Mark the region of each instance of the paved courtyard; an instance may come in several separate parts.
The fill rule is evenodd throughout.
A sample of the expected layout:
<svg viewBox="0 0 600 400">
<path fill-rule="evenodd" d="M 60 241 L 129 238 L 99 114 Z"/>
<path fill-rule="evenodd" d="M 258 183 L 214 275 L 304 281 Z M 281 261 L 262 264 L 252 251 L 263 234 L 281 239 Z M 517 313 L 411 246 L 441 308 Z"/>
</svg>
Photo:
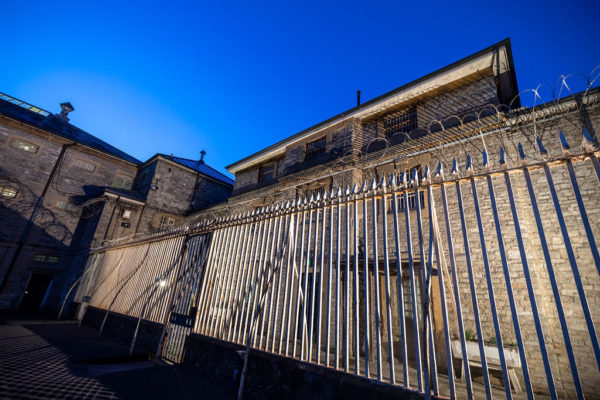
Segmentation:
<svg viewBox="0 0 600 400">
<path fill-rule="evenodd" d="M 222 399 L 235 398 L 235 388 L 232 381 L 221 381 L 203 377 L 196 368 L 185 366 L 162 365 L 155 366 L 141 355 L 125 363 L 124 357 L 128 351 L 128 345 L 112 338 L 99 337 L 97 331 L 85 326 L 79 327 L 75 321 L 57 321 L 34 316 L 10 315 L 0 315 L 0 399 Z"/>
</svg>

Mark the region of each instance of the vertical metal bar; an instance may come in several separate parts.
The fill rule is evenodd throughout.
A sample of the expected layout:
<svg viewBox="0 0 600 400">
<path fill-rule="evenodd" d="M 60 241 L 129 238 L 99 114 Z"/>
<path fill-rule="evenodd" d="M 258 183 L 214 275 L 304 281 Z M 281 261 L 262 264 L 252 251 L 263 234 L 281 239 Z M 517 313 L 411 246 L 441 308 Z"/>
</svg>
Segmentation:
<svg viewBox="0 0 600 400">
<path fill-rule="evenodd" d="M 353 330 L 354 332 L 354 348 L 355 370 L 356 375 L 360 375 L 360 356 L 359 333 L 359 281 L 358 260 L 359 256 L 358 245 L 358 217 L 356 187 L 355 188 L 353 198 L 353 233 L 354 249 L 353 253 L 354 257 L 354 290 L 353 294 L 354 296 L 353 300 L 354 322 Z"/>
<path fill-rule="evenodd" d="M 422 392 L 423 391 L 422 374 L 422 366 L 420 337 L 420 333 L 418 327 L 418 315 L 416 291 L 416 286 L 414 268 L 412 238 L 410 216 L 410 208 L 408 196 L 408 187 L 405 180 L 405 189 L 403 194 L 404 200 L 404 208 L 406 229 L 408 257 L 409 276 L 410 278 L 413 325 L 413 332 L 415 340 L 416 367 L 417 373 L 418 390 Z"/>
<path fill-rule="evenodd" d="M 440 186 L 445 220 L 446 231 L 452 278 L 454 297 L 456 308 L 457 320 L 462 353 L 463 369 L 465 376 L 460 378 L 465 379 L 466 383 L 468 400 L 472 400 L 473 396 L 473 391 L 469 364 L 468 353 L 466 347 L 466 341 L 464 331 L 464 327 L 462 311 L 462 306 L 458 284 L 457 270 L 454 250 L 454 246 L 448 208 L 445 184 L 442 182 Z"/>
<path fill-rule="evenodd" d="M 540 319 L 531 278 L 523 241 L 512 188 L 511 179 L 507 171 L 504 172 L 505 183 L 508 191 L 508 195 L 512 214 L 519 251 L 525 277 L 537 335 L 546 375 L 550 395 L 553 400 L 557 398 L 556 390 L 547 351 Z M 488 177 L 488 182 L 491 186 L 491 178 Z"/>
<path fill-rule="evenodd" d="M 469 179 L 473 196 L 473 201 L 475 209 L 483 260 L 487 283 L 488 291 L 494 326 L 497 341 L 506 397 L 511 400 L 512 396 L 507 370 L 506 362 L 503 348 L 503 344 L 496 304 L 493 283 L 487 253 L 487 249 L 483 227 L 475 179 L 472 177 Z M 518 326 L 514 326 L 518 341 L 520 338 L 520 332 L 517 331 Z M 517 312 L 512 308 L 512 301 L 511 303 L 511 311 L 513 314 L 513 322 Z M 504 257 L 503 248 L 501 248 L 501 255 L 503 259 L 503 266 L 505 262 Z M 500 232 L 497 232 L 499 242 L 502 242 Z M 527 389 L 529 396 L 530 383 L 528 383 Z M 527 368 L 525 363 L 523 370 L 524 373 Z M 512 292 L 508 296 L 510 301 L 511 300 Z M 479 341 L 483 341 L 483 337 L 479 337 Z M 495 219 L 497 212 L 494 207 Z M 507 285 L 510 285 L 510 281 L 507 280 Z M 490 192 L 490 197 L 493 197 Z"/>
<path fill-rule="evenodd" d="M 219 285 L 221 284 L 223 265 L 225 264 L 229 249 L 233 241 L 232 236 L 235 230 L 235 226 L 231 225 L 227 227 L 226 239 L 224 242 L 220 252 L 220 256 L 218 257 L 214 266 L 214 274 L 211 283 L 211 290 L 208 298 L 206 314 L 204 322 L 204 334 L 211 336 L 211 328 L 215 319 L 215 305 L 218 299 Z"/>
<path fill-rule="evenodd" d="M 487 359 L 484 347 L 483 338 L 483 333 L 479 313 L 479 309 L 472 265 L 469 240 L 464 211 L 462 192 L 460 181 L 456 181 L 455 188 L 456 188 L 459 211 L 461 222 L 461 228 L 463 236 L 463 243 L 465 250 L 466 263 L 468 272 L 471 295 L 477 333 L 479 349 L 480 351 L 480 358 L 482 365 L 482 370 L 487 399 L 491 399 L 492 397 L 487 364 Z M 463 351 L 466 351 L 466 346 L 464 337 L 461 337 L 461 344 L 463 347 Z M 469 369 L 468 363 L 466 369 Z M 465 356 L 466 352 L 462 355 Z"/>
<path fill-rule="evenodd" d="M 345 281 L 344 308 L 344 319 L 345 323 L 344 336 L 344 369 L 347 373 L 349 369 L 349 353 L 350 349 L 349 345 L 350 327 L 350 286 L 349 288 L 350 280 L 350 236 L 350 203 L 346 197 L 345 214 L 346 223 L 345 226 L 345 249 L 346 257 L 344 283 Z M 345 195 L 348 197 L 349 193 L 347 188 Z"/>
<path fill-rule="evenodd" d="M 302 282 L 302 275 L 301 273 L 303 265 L 304 257 L 304 248 L 305 228 L 307 216 L 307 210 L 302 206 L 303 210 L 302 212 L 303 216 L 301 231 L 300 252 L 300 261 L 298 265 L 299 266 L 296 302 L 296 308 L 294 328 L 293 335 L 293 340 L 292 357 L 296 358 L 297 339 L 297 335 L 299 327 L 300 301 L 304 301 L 303 297 Z"/>
<path fill-rule="evenodd" d="M 566 251 L 573 274 L 574 280 L 582 307 L 594 353 L 598 370 L 600 371 L 600 348 L 597 337 L 598 338 L 583 286 L 579 270 L 574 253 L 560 204 L 550 169 L 545 162 L 543 166 L 545 172 L 546 178 L 553 202 L 561 230 Z"/>
<path fill-rule="evenodd" d="M 422 225 L 421 205 L 420 196 L 420 178 L 418 169 L 413 169 L 413 176 L 417 229 L 418 237 L 418 244 L 420 256 L 421 283 L 422 287 L 421 293 L 423 330 L 422 334 L 423 342 L 423 358 L 424 382 L 426 397 L 430 396 L 430 380 L 435 394 L 438 394 L 437 375 L 437 369 L 432 328 L 433 327 L 431 314 L 430 293 L 430 271 L 426 271 L 426 265 L 428 270 L 431 268 L 432 252 L 432 241 L 430 236 L 428 259 L 425 259 L 424 240 Z"/>
<path fill-rule="evenodd" d="M 280 251 L 282 260 L 278 272 L 278 277 L 277 288 L 275 298 L 276 298 L 275 302 L 273 330 L 272 335 L 271 352 L 274 352 L 277 326 L 279 326 L 280 334 L 283 330 L 283 311 L 282 314 L 281 324 L 277 324 L 278 317 L 279 305 L 281 282 L 281 277 L 284 272 L 283 269 L 283 257 L 286 251 L 289 255 L 291 247 L 289 244 L 284 245 L 283 243 Z M 288 212 L 285 216 L 285 221 L 283 224 L 288 232 L 286 236 L 288 244 L 289 243 L 293 243 L 293 236 L 291 230 L 293 225 L 290 225 L 290 215 Z M 281 334 L 280 338 L 279 349 L 281 346 Z"/>
<path fill-rule="evenodd" d="M 388 353 L 389 361 L 390 379 L 391 383 L 395 383 L 395 370 L 393 344 L 393 330 L 390 297 L 390 276 L 389 265 L 387 223 L 387 191 L 384 183 L 382 194 L 382 204 L 381 208 L 382 218 L 382 230 L 383 242 L 384 264 L 385 286 L 386 301 L 388 344 Z"/>
<path fill-rule="evenodd" d="M 306 257 L 304 269 L 303 300 L 302 305 L 302 314 L 301 312 L 302 319 L 301 340 L 300 357 L 301 361 L 305 359 L 304 355 L 305 347 L 305 338 L 307 331 L 307 317 L 308 288 L 308 281 L 309 267 L 311 263 L 310 251 L 310 247 L 312 227 L 312 222 L 314 211 L 312 201 L 309 204 L 310 209 L 309 216 L 307 238 L 306 253 Z"/>
<path fill-rule="evenodd" d="M 245 218 L 240 227 L 240 234 L 237 240 L 242 243 L 238 243 L 235 250 L 231 261 L 230 272 L 227 277 L 226 281 L 223 305 L 224 310 L 223 313 L 223 317 L 220 322 L 219 330 L 221 333 L 221 338 L 225 340 L 226 336 L 225 329 L 230 331 L 232 323 L 232 314 L 233 310 L 232 301 L 232 297 L 236 281 L 236 277 L 241 268 L 240 266 L 247 243 L 248 226 L 250 225 Z"/>
<path fill-rule="evenodd" d="M 296 242 L 297 230 L 296 217 L 297 213 L 293 210 L 290 214 L 290 227 L 291 245 L 288 250 L 287 264 L 285 284 L 284 294 L 283 292 L 284 300 L 282 311 L 282 316 L 279 340 L 278 354 L 282 353 L 284 329 L 285 327 L 289 331 L 289 318 L 290 320 L 289 311 L 287 314 L 287 325 L 286 322 L 286 311 L 288 308 L 288 296 L 290 300 L 291 305 L 291 297 L 293 289 L 293 275 L 291 267 L 291 263 L 295 248 L 296 248 Z"/>
<path fill-rule="evenodd" d="M 403 386 L 409 388 L 409 378 L 407 360 L 406 328 L 406 324 L 404 310 L 404 297 L 402 281 L 402 260 L 399 236 L 398 209 L 398 200 L 397 193 L 395 190 L 392 196 L 393 204 L 394 237 L 395 241 L 396 266 L 397 272 L 398 312 L 401 331 L 401 345 L 403 368 Z"/>
<path fill-rule="evenodd" d="M 341 214 L 341 190 L 338 190 L 337 197 L 337 214 L 336 237 L 336 270 L 335 293 L 335 341 L 334 339 L 335 368 L 339 369 L 339 333 L 340 329 L 339 325 L 340 311 L 339 313 L 340 301 L 340 290 L 339 286 L 340 276 L 340 261 L 341 253 L 340 248 Z"/>
<path fill-rule="evenodd" d="M 225 263 L 217 289 L 217 293 L 215 305 L 217 314 L 211 325 L 210 335 L 214 337 L 220 338 L 220 328 L 223 316 L 225 306 L 224 302 L 224 298 L 226 294 L 230 271 L 236 257 L 237 249 L 240 241 L 239 239 L 242 228 L 239 221 L 237 221 L 234 227 L 234 236 L 232 244 L 229 248 L 225 258 Z"/>
<path fill-rule="evenodd" d="M 257 306 L 262 310 L 262 301 L 263 283 L 265 279 L 265 273 L 269 267 L 269 260 L 268 255 L 269 249 L 272 239 L 271 240 L 272 227 L 274 233 L 274 222 L 276 223 L 274 214 L 271 212 L 269 216 L 269 222 L 267 232 L 267 236 L 262 245 L 261 252 L 261 259 L 257 270 L 257 274 L 255 280 L 255 286 L 253 298 L 253 306 L 252 311 L 249 316 L 250 319 L 249 324 L 249 330 L 251 331 L 253 336 L 252 341 L 252 346 L 256 348 L 256 342 L 258 338 L 260 347 L 260 338 L 258 329 L 259 319 L 262 313 L 256 312 Z M 254 332 L 252 332 L 253 326 L 255 326 Z"/>
<path fill-rule="evenodd" d="M 597 271 L 600 275 L 600 255 L 597 244 L 592 231 L 587 213 L 579 187 L 572 162 L 569 158 L 565 163 L 567 168 L 571 183 L 572 188 L 574 193 L 587 238 Z"/>
<path fill-rule="evenodd" d="M 259 233 L 255 247 L 254 258 L 252 262 L 252 269 L 248 277 L 246 284 L 246 289 L 245 304 L 243 316 L 244 319 L 243 328 L 241 322 L 240 325 L 241 331 L 239 334 L 240 341 L 245 344 L 248 338 L 250 327 L 248 324 L 249 320 L 253 317 L 254 300 L 256 295 L 256 283 L 258 274 L 260 273 L 260 265 L 263 254 L 266 232 L 268 228 L 267 217 L 263 214 L 258 216 L 261 220 Z"/>
<path fill-rule="evenodd" d="M 326 214 L 327 209 L 323 202 L 323 209 L 321 229 L 320 257 L 319 272 L 319 287 L 318 294 L 319 292 L 318 307 L 317 334 L 317 342 L 316 363 L 320 365 L 321 353 L 321 339 L 322 311 L 323 289 L 323 270 L 324 266 L 325 244 L 325 236 Z M 326 351 L 328 352 L 328 348 Z"/>
<path fill-rule="evenodd" d="M 374 308 L 377 357 L 377 378 L 380 382 L 382 379 L 382 366 L 381 343 L 380 311 L 381 307 L 380 303 L 379 274 L 378 254 L 377 213 L 377 202 L 376 191 L 377 189 L 374 181 L 371 188 L 372 206 L 372 214 L 373 260 L 374 288 Z"/>
<path fill-rule="evenodd" d="M 550 282 L 555 300 L 556 305 L 566 350 L 578 399 L 583 399 L 584 395 L 574 355 L 571 341 L 561 299 L 549 250 L 536 198 L 528 168 L 524 165 L 522 170 L 524 175 L 537 228 L 547 269 Z"/>
<path fill-rule="evenodd" d="M 269 315 L 263 311 L 267 308 L 267 302 L 272 285 L 270 285 L 271 277 L 274 272 L 273 254 L 276 246 L 277 234 L 280 223 L 280 217 L 277 211 L 273 211 L 273 215 L 274 221 L 272 234 L 267 246 L 265 253 L 266 258 L 265 260 L 263 272 L 261 275 L 261 282 L 259 285 L 260 290 L 258 292 L 259 309 L 258 316 L 261 320 L 260 335 L 258 335 L 258 348 L 262 349 L 263 336 L 264 332 L 265 320 L 269 318 Z M 267 251 L 269 255 L 266 255 Z"/>
<path fill-rule="evenodd" d="M 216 231 L 211 247 L 215 247 L 215 255 L 209 259 L 206 266 L 207 270 L 202 288 L 201 299 L 199 305 L 200 314 L 197 323 L 197 331 L 202 334 L 206 334 L 206 321 L 209 317 L 210 313 L 210 302 L 213 289 L 214 288 L 216 272 L 218 268 L 218 263 L 226 241 L 225 239 L 229 231 L 229 227 L 222 227 Z"/>
<path fill-rule="evenodd" d="M 368 253 L 368 216 L 367 195 L 367 191 L 364 189 L 363 198 L 363 238 L 364 250 L 363 254 L 364 258 L 363 260 L 364 266 L 363 272 L 364 288 L 364 311 L 365 315 L 364 328 L 364 343 L 365 365 L 365 377 L 370 378 L 369 365 L 370 358 L 369 356 L 370 334 L 370 319 L 369 284 L 370 286 L 369 277 L 369 271 L 368 264 L 369 260 Z M 366 189 L 366 185 L 364 183 L 362 188 Z"/>
<path fill-rule="evenodd" d="M 251 269 L 250 267 L 253 262 L 254 253 L 256 246 L 259 227 L 259 222 L 253 217 L 250 228 L 252 233 L 249 245 L 241 267 L 243 272 L 239 280 L 236 292 L 237 305 L 235 314 L 235 318 L 231 340 L 235 342 L 239 342 L 238 335 L 242 322 L 244 307 L 247 301 L 247 285 L 248 279 Z"/>
<path fill-rule="evenodd" d="M 430 182 L 427 185 L 428 192 L 429 214 L 430 225 L 432 228 L 431 233 L 434 237 L 435 251 L 438 262 L 438 281 L 441 300 L 444 331 L 444 335 L 446 350 L 446 356 L 448 372 L 449 388 L 451 400 L 452 399 L 456 398 L 455 392 L 454 375 L 450 338 L 447 307 L 446 302 L 446 295 L 444 279 L 444 268 L 445 260 L 442 251 L 439 234 L 439 227 L 438 227 L 433 194 Z M 430 263 L 434 263 L 432 259 Z"/>
<path fill-rule="evenodd" d="M 294 294 L 294 277 L 297 269 L 296 266 L 296 257 L 298 246 L 297 242 L 299 237 L 298 232 L 300 224 L 300 220 L 302 212 L 299 205 L 297 207 L 294 205 L 295 226 L 294 230 L 293 251 L 291 255 L 291 262 L 288 267 L 290 270 L 290 279 L 289 292 L 286 298 L 289 297 L 287 313 L 286 335 L 285 346 L 285 355 L 287 356 L 289 352 L 289 342 L 290 334 L 292 317 L 292 313 Z"/>
<path fill-rule="evenodd" d="M 241 282 L 242 282 L 246 272 L 247 258 L 249 255 L 254 237 L 253 232 L 254 222 L 252 216 L 250 219 L 245 221 L 245 225 L 246 231 L 244 235 L 244 243 L 241 255 L 236 267 L 237 271 L 235 277 L 235 284 L 234 284 L 230 299 L 230 313 L 228 330 L 227 335 L 227 340 L 232 341 L 237 326 L 241 297 L 240 299 Z"/>
<path fill-rule="evenodd" d="M 313 245 L 313 257 L 314 261 L 312 264 L 312 270 L 311 299 L 310 303 L 311 307 L 310 314 L 309 326 L 308 345 L 308 354 L 307 361 L 311 362 L 312 354 L 312 340 L 314 328 L 314 322 L 315 300 L 316 290 L 317 268 L 318 243 L 319 221 L 319 216 L 320 212 L 318 202 L 316 205 L 315 228 L 314 238 Z M 319 351 L 317 348 L 317 354 Z"/>
<path fill-rule="evenodd" d="M 269 307 L 267 316 L 268 318 L 265 346 L 266 351 L 268 348 L 268 343 L 271 330 L 271 323 L 273 323 L 274 329 L 276 325 L 277 313 L 276 314 L 277 308 L 275 308 L 275 313 L 274 317 L 272 308 L 275 294 L 279 295 L 279 288 L 281 280 L 281 267 L 277 268 L 275 261 L 279 258 L 277 253 L 285 251 L 281 234 L 283 225 L 285 221 L 285 217 L 280 215 L 279 220 L 277 238 L 273 247 L 275 249 L 272 253 L 272 260 L 271 267 L 273 279 L 273 284 L 271 285 L 270 294 Z M 275 292 L 275 279 L 277 279 L 277 292 Z M 274 340 L 275 334 L 274 330 L 272 337 Z M 271 346 L 271 351 L 273 351 L 273 343 Z M 277 278 L 275 278 L 275 274 L 277 274 Z"/>
<path fill-rule="evenodd" d="M 329 215 L 329 230 L 328 253 L 328 269 L 327 290 L 326 333 L 326 341 L 325 366 L 329 366 L 330 346 L 331 310 L 331 287 L 332 281 L 333 259 L 333 203 L 332 196 L 330 196 Z"/>
</svg>

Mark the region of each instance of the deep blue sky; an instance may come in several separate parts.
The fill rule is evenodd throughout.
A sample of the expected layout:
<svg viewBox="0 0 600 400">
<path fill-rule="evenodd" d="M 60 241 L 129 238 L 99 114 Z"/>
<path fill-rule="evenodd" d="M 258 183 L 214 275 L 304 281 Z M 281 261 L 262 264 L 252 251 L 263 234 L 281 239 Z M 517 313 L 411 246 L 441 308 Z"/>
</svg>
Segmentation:
<svg viewBox="0 0 600 400">
<path fill-rule="evenodd" d="M 361 90 L 364 102 L 510 36 L 520 90 L 535 87 L 541 82 L 555 82 L 560 75 L 574 72 L 589 73 L 600 61 L 600 7 L 597 1 L 479 2 L 459 5 L 455 2 L 330 1 L 264 2 L 260 1 L 216 2 L 82 1 L 39 2 L 3 1 L 0 6 L 2 46 L 0 68 L 0 91 L 56 113 L 60 102 L 69 101 L 76 107 L 70 122 L 144 161 L 158 152 L 196 159 L 204 148 L 208 164 L 222 171 L 231 163 L 355 105 L 357 88 Z"/>
</svg>

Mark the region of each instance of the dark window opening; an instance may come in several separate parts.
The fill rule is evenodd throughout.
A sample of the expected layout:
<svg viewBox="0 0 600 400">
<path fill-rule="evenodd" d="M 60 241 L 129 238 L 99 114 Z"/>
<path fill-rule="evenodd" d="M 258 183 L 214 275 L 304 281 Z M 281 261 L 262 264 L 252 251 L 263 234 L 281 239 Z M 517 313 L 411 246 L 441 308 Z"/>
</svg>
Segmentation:
<svg viewBox="0 0 600 400">
<path fill-rule="evenodd" d="M 397 134 L 407 134 L 418 128 L 416 107 L 413 106 L 403 111 L 394 113 L 384 117 L 384 126 L 385 136 L 388 140 Z"/>
<path fill-rule="evenodd" d="M 326 147 L 326 136 L 324 136 L 324 137 L 308 143 L 306 145 L 306 153 L 305 160 L 308 160 L 314 157 L 319 154 L 324 153 L 325 153 Z"/>
<path fill-rule="evenodd" d="M 260 167 L 259 176 L 259 182 L 268 181 L 273 179 L 274 178 L 275 168 L 275 163 L 274 162 L 267 164 L 263 165 Z"/>
</svg>

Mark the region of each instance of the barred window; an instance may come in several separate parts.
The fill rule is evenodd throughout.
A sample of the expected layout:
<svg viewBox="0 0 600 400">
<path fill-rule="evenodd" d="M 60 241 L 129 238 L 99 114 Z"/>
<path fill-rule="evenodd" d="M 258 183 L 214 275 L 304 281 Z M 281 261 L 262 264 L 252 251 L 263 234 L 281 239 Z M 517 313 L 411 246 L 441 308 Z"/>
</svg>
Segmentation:
<svg viewBox="0 0 600 400">
<path fill-rule="evenodd" d="M 171 228 L 175 225 L 176 221 L 176 217 L 168 216 L 165 215 L 160 217 L 160 225 L 159 229 L 162 230 L 166 230 Z"/>
<path fill-rule="evenodd" d="M 39 150 L 39 146 L 23 141 L 19 139 L 12 139 L 10 143 L 11 147 L 31 153 L 35 153 Z"/>
<path fill-rule="evenodd" d="M 408 192 L 408 200 L 409 210 L 417 210 L 417 204 L 416 197 L 414 191 Z M 398 201 L 398 212 L 404 212 L 405 206 L 404 194 L 400 193 L 397 197 Z M 420 208 L 423 209 L 425 208 L 425 200 L 424 191 L 419 191 Z M 389 213 L 393 212 L 393 195 L 388 200 L 388 208 L 387 212 Z"/>
<path fill-rule="evenodd" d="M 388 140 L 393 136 L 399 133 L 409 133 L 418 128 L 417 121 L 417 114 L 416 107 L 413 106 L 405 110 L 384 116 L 384 124 L 385 136 Z"/>
<path fill-rule="evenodd" d="M 0 186 L 0 196 L 6 198 L 15 198 L 17 194 L 17 190 L 13 188 L 5 186 Z"/>
<path fill-rule="evenodd" d="M 326 149 L 326 136 L 323 136 L 323 137 L 314 141 L 306 143 L 306 159 L 309 159 L 320 153 L 324 153 Z"/>
<path fill-rule="evenodd" d="M 79 159 L 75 159 L 72 164 L 72 166 L 90 172 L 95 172 L 96 166 L 92 163 Z"/>
<path fill-rule="evenodd" d="M 261 182 L 271 180 L 274 178 L 275 168 L 275 162 L 271 162 L 261 166 L 259 172 L 259 181 Z"/>
<path fill-rule="evenodd" d="M 129 176 L 123 175 L 116 175 L 116 176 L 113 183 L 113 187 L 125 189 L 129 190 L 132 188 L 133 184 L 133 180 L 134 178 Z"/>
<path fill-rule="evenodd" d="M 411 288 L 410 279 L 403 279 L 402 282 L 403 293 L 404 311 L 405 318 L 413 319 L 413 306 L 411 292 Z M 421 298 L 419 282 L 415 279 L 416 304 L 417 308 L 417 315 L 420 315 L 421 309 Z"/>
</svg>

